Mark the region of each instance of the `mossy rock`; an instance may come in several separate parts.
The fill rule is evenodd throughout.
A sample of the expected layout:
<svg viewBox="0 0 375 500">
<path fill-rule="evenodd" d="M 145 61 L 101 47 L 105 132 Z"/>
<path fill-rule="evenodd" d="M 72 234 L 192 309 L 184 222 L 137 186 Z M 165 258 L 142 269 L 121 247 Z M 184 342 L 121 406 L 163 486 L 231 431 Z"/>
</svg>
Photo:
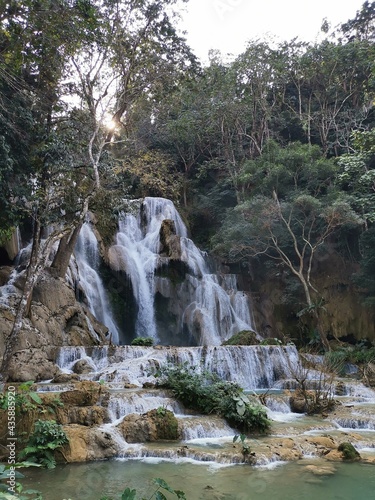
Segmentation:
<svg viewBox="0 0 375 500">
<path fill-rule="evenodd" d="M 346 460 L 356 460 L 360 458 L 360 454 L 358 452 L 350 442 L 342 442 L 338 447 L 338 451 L 340 451 L 343 455 L 343 459 Z"/>
<path fill-rule="evenodd" d="M 260 342 L 260 345 L 265 346 L 278 346 L 282 345 L 282 341 L 280 339 L 276 338 L 266 338 Z"/>
<path fill-rule="evenodd" d="M 137 337 L 131 341 L 131 345 L 134 346 L 153 346 L 154 342 L 154 339 L 150 337 Z"/>
<path fill-rule="evenodd" d="M 259 341 L 257 338 L 257 334 L 254 332 L 250 330 L 243 330 L 235 334 L 227 340 L 222 343 L 222 345 L 259 345 Z"/>
<path fill-rule="evenodd" d="M 164 408 L 165 407 L 159 407 L 161 408 L 154 409 L 148 412 L 148 416 L 153 420 L 156 426 L 158 439 L 163 440 L 179 440 L 178 421 L 173 412 Z"/>
</svg>

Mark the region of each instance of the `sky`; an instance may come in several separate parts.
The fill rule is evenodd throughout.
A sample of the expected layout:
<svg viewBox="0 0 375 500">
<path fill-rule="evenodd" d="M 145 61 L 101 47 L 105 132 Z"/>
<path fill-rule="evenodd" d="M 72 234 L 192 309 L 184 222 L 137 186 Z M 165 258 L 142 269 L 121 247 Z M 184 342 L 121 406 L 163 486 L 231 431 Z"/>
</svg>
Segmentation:
<svg viewBox="0 0 375 500">
<path fill-rule="evenodd" d="M 364 0 L 219 0 L 190 0 L 184 8 L 187 12 L 182 12 L 181 28 L 187 31 L 187 40 L 194 52 L 203 62 L 207 62 L 208 50 L 213 49 L 219 49 L 224 56 L 228 53 L 237 55 L 245 50 L 247 41 L 270 34 L 280 41 L 289 41 L 295 37 L 305 41 L 314 41 L 319 33 L 324 17 L 334 27 L 355 17 L 357 10 L 360 10 Z"/>
</svg>

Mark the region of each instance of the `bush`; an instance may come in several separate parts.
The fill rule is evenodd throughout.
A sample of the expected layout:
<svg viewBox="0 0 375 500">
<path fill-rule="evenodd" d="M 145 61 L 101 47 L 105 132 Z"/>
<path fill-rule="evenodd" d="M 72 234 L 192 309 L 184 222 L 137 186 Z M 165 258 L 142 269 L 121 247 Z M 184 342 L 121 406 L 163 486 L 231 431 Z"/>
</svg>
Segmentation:
<svg viewBox="0 0 375 500">
<path fill-rule="evenodd" d="M 56 464 L 54 456 L 54 451 L 68 442 L 67 437 L 61 425 L 57 424 L 54 420 L 37 420 L 34 425 L 34 431 L 29 437 L 26 447 L 20 452 L 20 458 L 26 459 L 32 462 L 38 463 L 49 468 L 54 468 Z"/>
<path fill-rule="evenodd" d="M 235 383 L 221 380 L 217 375 L 205 372 L 201 374 L 197 373 L 185 364 L 183 365 L 164 368 L 158 373 L 162 378 L 162 384 L 173 391 L 174 396 L 186 406 L 203 414 L 210 414 L 214 413 L 226 419 L 230 425 L 241 431 L 248 432 L 265 432 L 270 428 L 270 423 L 265 408 L 259 404 L 251 403 L 248 397 L 244 394 L 242 389 Z"/>
<path fill-rule="evenodd" d="M 360 455 L 354 447 L 350 442 L 342 442 L 338 447 L 338 451 L 342 452 L 344 460 L 354 460 L 360 458 Z"/>
<path fill-rule="evenodd" d="M 227 340 L 222 343 L 223 346 L 228 345 L 258 345 L 259 341 L 256 336 L 256 333 L 250 330 L 243 330 L 235 334 Z"/>
<path fill-rule="evenodd" d="M 265 346 L 277 345 L 278 346 L 283 345 L 283 343 L 280 339 L 276 338 L 266 338 L 260 342 L 260 345 Z"/>
<path fill-rule="evenodd" d="M 330 351 L 324 354 L 329 365 L 334 366 L 341 364 L 342 370 L 343 370 L 346 363 L 349 363 L 361 365 L 374 362 L 375 360 L 375 347 L 366 347 L 360 344 L 356 344 L 358 345 L 352 346 L 342 347 L 338 349 Z"/>
<path fill-rule="evenodd" d="M 154 339 L 150 337 L 136 337 L 136 338 L 132 340 L 131 345 L 134 346 L 153 346 L 154 343 Z"/>
</svg>

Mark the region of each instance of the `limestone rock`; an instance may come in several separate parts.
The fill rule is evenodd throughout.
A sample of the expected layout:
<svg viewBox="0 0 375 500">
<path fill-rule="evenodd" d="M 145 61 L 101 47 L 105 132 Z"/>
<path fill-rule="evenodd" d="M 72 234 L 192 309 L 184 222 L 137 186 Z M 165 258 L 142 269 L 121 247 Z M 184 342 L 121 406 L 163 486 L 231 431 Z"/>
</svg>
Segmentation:
<svg viewBox="0 0 375 500">
<path fill-rule="evenodd" d="M 13 267 L 9 266 L 3 266 L 1 267 L 0 268 L 0 286 L 2 286 L 8 283 L 12 270 L 13 272 Z"/>
<path fill-rule="evenodd" d="M 107 421 L 108 421 L 108 416 L 106 408 L 99 406 L 91 406 L 83 407 L 66 405 L 65 403 L 64 407 L 58 408 L 56 410 L 56 419 L 59 423 L 63 425 L 72 424 L 77 424 L 90 427 L 97 425 L 101 425 Z"/>
<path fill-rule="evenodd" d="M 333 475 L 335 472 L 335 468 L 331 466 L 313 465 L 306 465 L 305 470 L 306 470 L 314 474 L 315 475 L 320 476 Z"/>
<path fill-rule="evenodd" d="M 74 373 L 73 374 L 69 373 L 60 372 L 55 375 L 52 381 L 52 383 L 64 384 L 70 382 L 79 381 L 79 375 Z"/>
<path fill-rule="evenodd" d="M 89 373 L 93 371 L 93 368 L 91 364 L 85 359 L 80 359 L 74 364 L 73 368 L 73 372 L 76 374 L 80 374 Z"/>
<path fill-rule="evenodd" d="M 328 450 L 336 449 L 337 445 L 337 444 L 334 439 L 330 436 L 313 436 L 315 437 L 310 437 L 306 438 L 306 441 L 311 443 L 318 447 L 323 448 L 330 449 Z"/>
<path fill-rule="evenodd" d="M 175 440 L 179 439 L 178 422 L 172 411 L 163 409 L 161 411 L 157 410 L 152 410 L 142 415 L 134 414 L 127 415 L 118 426 L 118 428 L 125 440 L 129 443 L 153 442 L 161 440 Z"/>
<path fill-rule="evenodd" d="M 169 258 L 172 260 L 181 260 L 181 247 L 180 238 L 176 234 L 176 230 L 174 221 L 169 219 L 162 220 L 160 231 L 160 243 L 161 245 L 160 254 Z"/>
<path fill-rule="evenodd" d="M 61 453 L 57 457 L 59 461 L 74 462 L 80 462 L 110 458 L 118 454 L 119 448 L 117 444 L 110 433 L 104 431 L 97 427 L 89 427 L 71 424 L 63 427 L 69 440 L 69 444 L 65 445 Z"/>
<path fill-rule="evenodd" d="M 9 379 L 15 382 L 25 382 L 31 380 L 36 381 L 53 379 L 55 375 L 59 370 L 54 361 L 55 358 L 53 349 L 40 347 L 39 349 L 35 348 L 24 349 L 15 353 L 10 362 L 8 373 Z"/>
<path fill-rule="evenodd" d="M 75 389 L 64 392 L 60 395 L 61 401 L 65 404 L 76 406 L 92 406 L 96 404 L 99 400 L 103 392 L 105 392 L 101 385 L 95 382 L 87 381 L 83 381 L 75 384 Z"/>
<path fill-rule="evenodd" d="M 364 371 L 364 380 L 366 384 L 367 385 L 371 387 L 375 387 L 375 363 L 368 363 L 365 368 Z"/>
</svg>

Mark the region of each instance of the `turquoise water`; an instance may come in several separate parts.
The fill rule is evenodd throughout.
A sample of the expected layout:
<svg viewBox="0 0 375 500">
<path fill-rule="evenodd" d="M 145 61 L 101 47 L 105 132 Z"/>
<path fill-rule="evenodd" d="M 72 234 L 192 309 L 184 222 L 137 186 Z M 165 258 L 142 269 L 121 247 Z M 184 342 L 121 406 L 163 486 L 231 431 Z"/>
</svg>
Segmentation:
<svg viewBox="0 0 375 500">
<path fill-rule="evenodd" d="M 134 460 L 113 460 L 108 461 L 60 466 L 53 470 L 27 469 L 26 478 L 23 482 L 25 486 L 32 487 L 40 490 L 46 500 L 99 500 L 102 494 L 112 495 L 116 500 L 120 497 L 119 493 L 127 487 L 138 489 L 139 497 L 151 498 L 154 489 L 153 478 L 160 477 L 167 481 L 174 489 L 184 490 L 188 500 L 311 500 L 375 500 L 375 466 L 357 463 L 335 463 L 318 460 L 306 460 L 280 465 L 272 469 L 256 468 L 244 465 L 225 467 L 207 464 L 160 462 L 156 463 Z M 306 467 L 310 464 L 323 467 L 324 476 L 314 474 Z"/>
</svg>

